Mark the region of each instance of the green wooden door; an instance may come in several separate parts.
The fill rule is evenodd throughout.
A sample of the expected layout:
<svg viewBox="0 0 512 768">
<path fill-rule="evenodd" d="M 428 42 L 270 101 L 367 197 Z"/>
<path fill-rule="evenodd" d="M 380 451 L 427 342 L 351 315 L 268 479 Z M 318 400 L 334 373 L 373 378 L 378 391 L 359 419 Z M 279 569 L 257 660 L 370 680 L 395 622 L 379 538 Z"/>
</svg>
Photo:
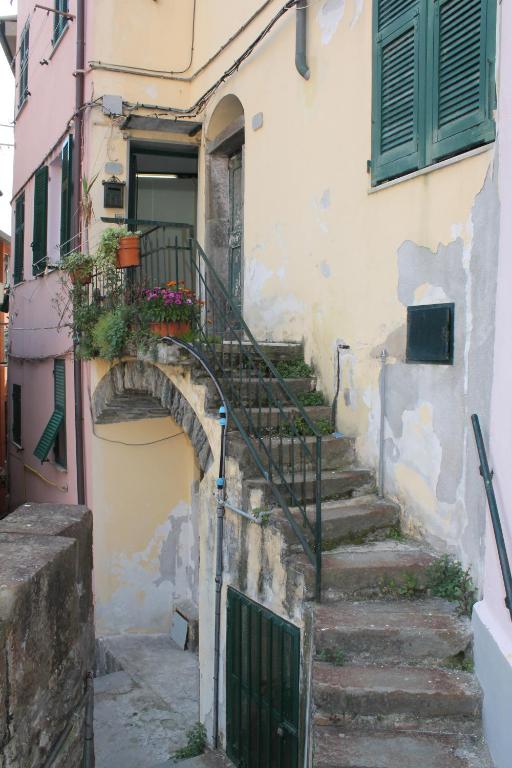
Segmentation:
<svg viewBox="0 0 512 768">
<path fill-rule="evenodd" d="M 230 587 L 228 593 L 227 644 L 227 754 L 238 768 L 297 768 L 299 748 L 299 689 L 300 633 L 298 628 L 255 603 Z"/>
<path fill-rule="evenodd" d="M 243 152 L 241 151 L 230 158 L 229 163 L 229 243 L 228 266 L 228 288 L 235 301 L 236 306 L 241 310 L 242 306 L 243 286 L 243 217 L 244 209 L 243 186 Z"/>
</svg>

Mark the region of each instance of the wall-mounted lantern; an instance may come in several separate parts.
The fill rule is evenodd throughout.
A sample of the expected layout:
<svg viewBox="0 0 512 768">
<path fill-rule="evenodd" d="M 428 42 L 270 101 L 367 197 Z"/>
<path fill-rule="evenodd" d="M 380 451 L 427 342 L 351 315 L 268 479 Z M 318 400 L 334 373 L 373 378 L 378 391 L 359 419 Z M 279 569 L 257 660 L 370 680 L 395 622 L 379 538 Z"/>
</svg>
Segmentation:
<svg viewBox="0 0 512 768">
<path fill-rule="evenodd" d="M 124 208 L 124 196 L 125 182 L 120 181 L 117 177 L 113 176 L 109 179 L 103 181 L 104 191 L 104 208 Z"/>
</svg>

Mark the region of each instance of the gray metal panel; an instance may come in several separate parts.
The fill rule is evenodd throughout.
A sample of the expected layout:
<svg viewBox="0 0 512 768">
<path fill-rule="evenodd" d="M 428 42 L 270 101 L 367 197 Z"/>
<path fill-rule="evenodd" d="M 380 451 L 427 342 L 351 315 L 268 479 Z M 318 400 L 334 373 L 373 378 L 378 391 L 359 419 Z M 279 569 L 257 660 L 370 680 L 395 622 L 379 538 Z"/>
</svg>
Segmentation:
<svg viewBox="0 0 512 768">
<path fill-rule="evenodd" d="M 183 134 L 190 136 L 195 135 L 202 127 L 202 123 L 196 121 L 184 120 L 180 120 L 169 118 L 165 119 L 154 117 L 130 115 L 123 124 L 124 129 L 155 131 Z"/>
</svg>

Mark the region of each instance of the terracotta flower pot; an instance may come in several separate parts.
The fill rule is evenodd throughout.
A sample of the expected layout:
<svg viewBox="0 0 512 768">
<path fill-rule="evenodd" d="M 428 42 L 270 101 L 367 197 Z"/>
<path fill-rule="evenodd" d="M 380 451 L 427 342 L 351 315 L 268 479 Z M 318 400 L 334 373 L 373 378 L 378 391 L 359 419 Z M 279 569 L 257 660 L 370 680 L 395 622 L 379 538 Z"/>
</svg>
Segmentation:
<svg viewBox="0 0 512 768">
<path fill-rule="evenodd" d="M 190 322 L 186 321 L 170 321 L 168 322 L 151 322 L 150 327 L 152 332 L 161 337 L 168 336 L 179 338 L 187 334 L 190 330 Z"/>
<path fill-rule="evenodd" d="M 140 265 L 140 239 L 138 235 L 127 235 L 119 239 L 119 244 L 117 254 L 117 260 L 116 265 L 118 269 L 122 269 Z"/>
</svg>

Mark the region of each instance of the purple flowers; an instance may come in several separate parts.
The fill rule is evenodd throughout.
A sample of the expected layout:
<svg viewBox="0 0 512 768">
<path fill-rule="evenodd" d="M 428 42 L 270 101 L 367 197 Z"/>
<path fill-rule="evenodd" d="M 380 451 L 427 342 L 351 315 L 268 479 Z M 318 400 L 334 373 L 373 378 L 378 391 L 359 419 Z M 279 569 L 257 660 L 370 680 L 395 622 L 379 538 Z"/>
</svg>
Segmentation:
<svg viewBox="0 0 512 768">
<path fill-rule="evenodd" d="M 192 290 L 182 287 L 183 283 L 177 284 L 174 280 L 163 286 L 157 286 L 144 291 L 144 304 L 150 319 L 153 321 L 179 321 L 192 320 L 196 315 L 198 310 L 203 302 L 197 299 L 196 295 Z"/>
</svg>

